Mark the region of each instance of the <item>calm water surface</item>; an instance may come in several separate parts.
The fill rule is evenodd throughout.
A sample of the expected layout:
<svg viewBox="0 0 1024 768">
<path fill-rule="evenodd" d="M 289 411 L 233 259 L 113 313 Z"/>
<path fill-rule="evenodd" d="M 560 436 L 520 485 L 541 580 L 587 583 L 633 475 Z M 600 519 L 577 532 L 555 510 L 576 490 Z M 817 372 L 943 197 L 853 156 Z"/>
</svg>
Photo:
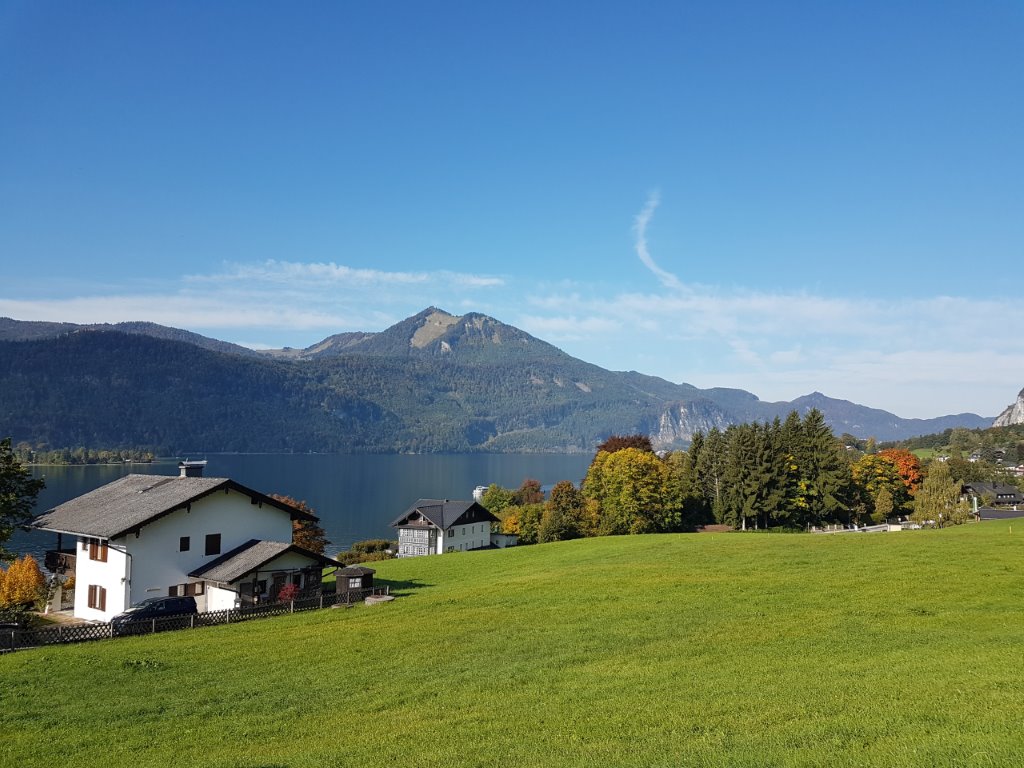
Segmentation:
<svg viewBox="0 0 1024 768">
<path fill-rule="evenodd" d="M 208 455 L 206 477 L 228 477 L 265 494 L 279 493 L 306 501 L 317 513 L 331 543 L 328 553 L 346 549 L 355 541 L 371 538 L 392 538 L 395 532 L 388 525 L 419 498 L 470 499 L 474 487 L 493 483 L 516 488 L 526 478 L 536 478 L 547 488 L 562 479 L 578 483 L 585 475 L 590 455 L 516 455 L 502 454 L 436 455 L 237 455 Z M 40 494 L 35 512 L 39 513 L 130 473 L 178 475 L 176 460 L 155 464 L 33 467 L 33 475 L 45 477 L 47 486 Z M 18 553 L 30 552 L 40 558 L 44 550 L 55 547 L 55 533 L 16 533 L 8 548 Z"/>
</svg>

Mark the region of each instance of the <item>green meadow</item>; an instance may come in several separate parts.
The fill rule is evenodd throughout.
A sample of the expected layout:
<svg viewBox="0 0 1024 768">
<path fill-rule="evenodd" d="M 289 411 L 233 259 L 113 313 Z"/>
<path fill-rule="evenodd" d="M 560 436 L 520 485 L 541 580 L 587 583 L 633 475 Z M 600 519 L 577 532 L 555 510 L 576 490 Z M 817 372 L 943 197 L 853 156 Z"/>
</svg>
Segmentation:
<svg viewBox="0 0 1024 768">
<path fill-rule="evenodd" d="M 1001 766 L 1024 764 L 1024 530 L 1004 521 L 937 531 L 827 536 L 729 533 L 600 538 L 513 549 L 378 563 L 378 579 L 390 582 L 401 598 L 385 606 L 324 610 L 236 625 L 19 652 L 0 657 L 0 765 L 5 766 L 604 766 Z"/>
</svg>

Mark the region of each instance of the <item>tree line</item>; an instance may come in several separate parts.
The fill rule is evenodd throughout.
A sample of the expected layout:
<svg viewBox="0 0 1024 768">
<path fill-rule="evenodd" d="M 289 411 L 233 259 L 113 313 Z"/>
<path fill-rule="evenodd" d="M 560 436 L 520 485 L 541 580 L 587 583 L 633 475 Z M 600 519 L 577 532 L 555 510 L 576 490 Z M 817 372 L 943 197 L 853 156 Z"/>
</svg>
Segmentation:
<svg viewBox="0 0 1024 768">
<path fill-rule="evenodd" d="M 593 536 L 688 531 L 713 523 L 740 530 L 763 529 L 804 530 L 817 526 L 880 523 L 895 517 L 910 516 L 924 524 L 946 525 L 967 520 L 967 507 L 960 499 L 960 483 L 946 462 L 935 462 L 926 470 L 912 452 L 894 447 L 867 454 L 835 437 L 820 411 L 813 409 L 801 418 L 794 410 L 785 420 L 739 424 L 694 435 L 690 448 L 656 455 L 647 436 L 613 436 L 599 447 L 585 477 L 578 486 L 568 480 L 557 483 L 546 500 L 537 480 L 526 480 L 517 491 L 491 484 L 480 502 L 501 520 L 501 532 L 517 534 L 523 544 Z"/>
<path fill-rule="evenodd" d="M 98 449 L 81 447 L 52 449 L 44 445 L 34 447 L 29 443 L 22 441 L 13 446 L 14 455 L 23 463 L 30 465 L 79 465 L 110 464 L 131 462 L 150 463 L 156 459 L 153 450 L 143 448 L 127 449 Z"/>
</svg>

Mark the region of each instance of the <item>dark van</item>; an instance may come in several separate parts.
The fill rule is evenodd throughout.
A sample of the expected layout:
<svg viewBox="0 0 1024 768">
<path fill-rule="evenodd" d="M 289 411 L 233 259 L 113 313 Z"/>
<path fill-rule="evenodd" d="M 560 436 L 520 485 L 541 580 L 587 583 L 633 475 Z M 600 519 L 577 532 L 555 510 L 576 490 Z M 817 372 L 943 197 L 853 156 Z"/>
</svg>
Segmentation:
<svg viewBox="0 0 1024 768">
<path fill-rule="evenodd" d="M 115 616 L 111 619 L 111 625 L 116 634 L 131 634 L 148 629 L 141 623 L 166 617 L 188 615 L 197 613 L 197 607 L 194 596 L 165 596 L 146 599 L 122 613 Z"/>
</svg>

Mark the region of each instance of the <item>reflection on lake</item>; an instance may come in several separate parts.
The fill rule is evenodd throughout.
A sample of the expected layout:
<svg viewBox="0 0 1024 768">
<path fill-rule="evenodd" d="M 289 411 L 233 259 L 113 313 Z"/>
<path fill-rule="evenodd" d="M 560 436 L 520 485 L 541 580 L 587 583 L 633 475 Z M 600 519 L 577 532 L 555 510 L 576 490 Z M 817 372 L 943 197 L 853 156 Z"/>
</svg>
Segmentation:
<svg viewBox="0 0 1024 768">
<path fill-rule="evenodd" d="M 206 477 L 228 477 L 265 494 L 279 493 L 306 501 L 317 513 L 331 543 L 328 554 L 348 548 L 354 541 L 370 538 L 391 538 L 394 532 L 388 525 L 418 498 L 469 499 L 475 486 L 493 483 L 516 488 L 526 478 L 537 478 L 546 488 L 563 479 L 578 483 L 585 475 L 590 455 L 534 454 L 396 455 L 208 455 Z M 45 477 L 47 486 L 39 495 L 36 514 L 130 473 L 178 475 L 176 461 L 148 464 L 34 467 L 33 475 Z M 41 559 L 42 552 L 55 546 L 55 533 L 16 533 L 8 548 L 19 553 L 30 552 Z"/>
</svg>

